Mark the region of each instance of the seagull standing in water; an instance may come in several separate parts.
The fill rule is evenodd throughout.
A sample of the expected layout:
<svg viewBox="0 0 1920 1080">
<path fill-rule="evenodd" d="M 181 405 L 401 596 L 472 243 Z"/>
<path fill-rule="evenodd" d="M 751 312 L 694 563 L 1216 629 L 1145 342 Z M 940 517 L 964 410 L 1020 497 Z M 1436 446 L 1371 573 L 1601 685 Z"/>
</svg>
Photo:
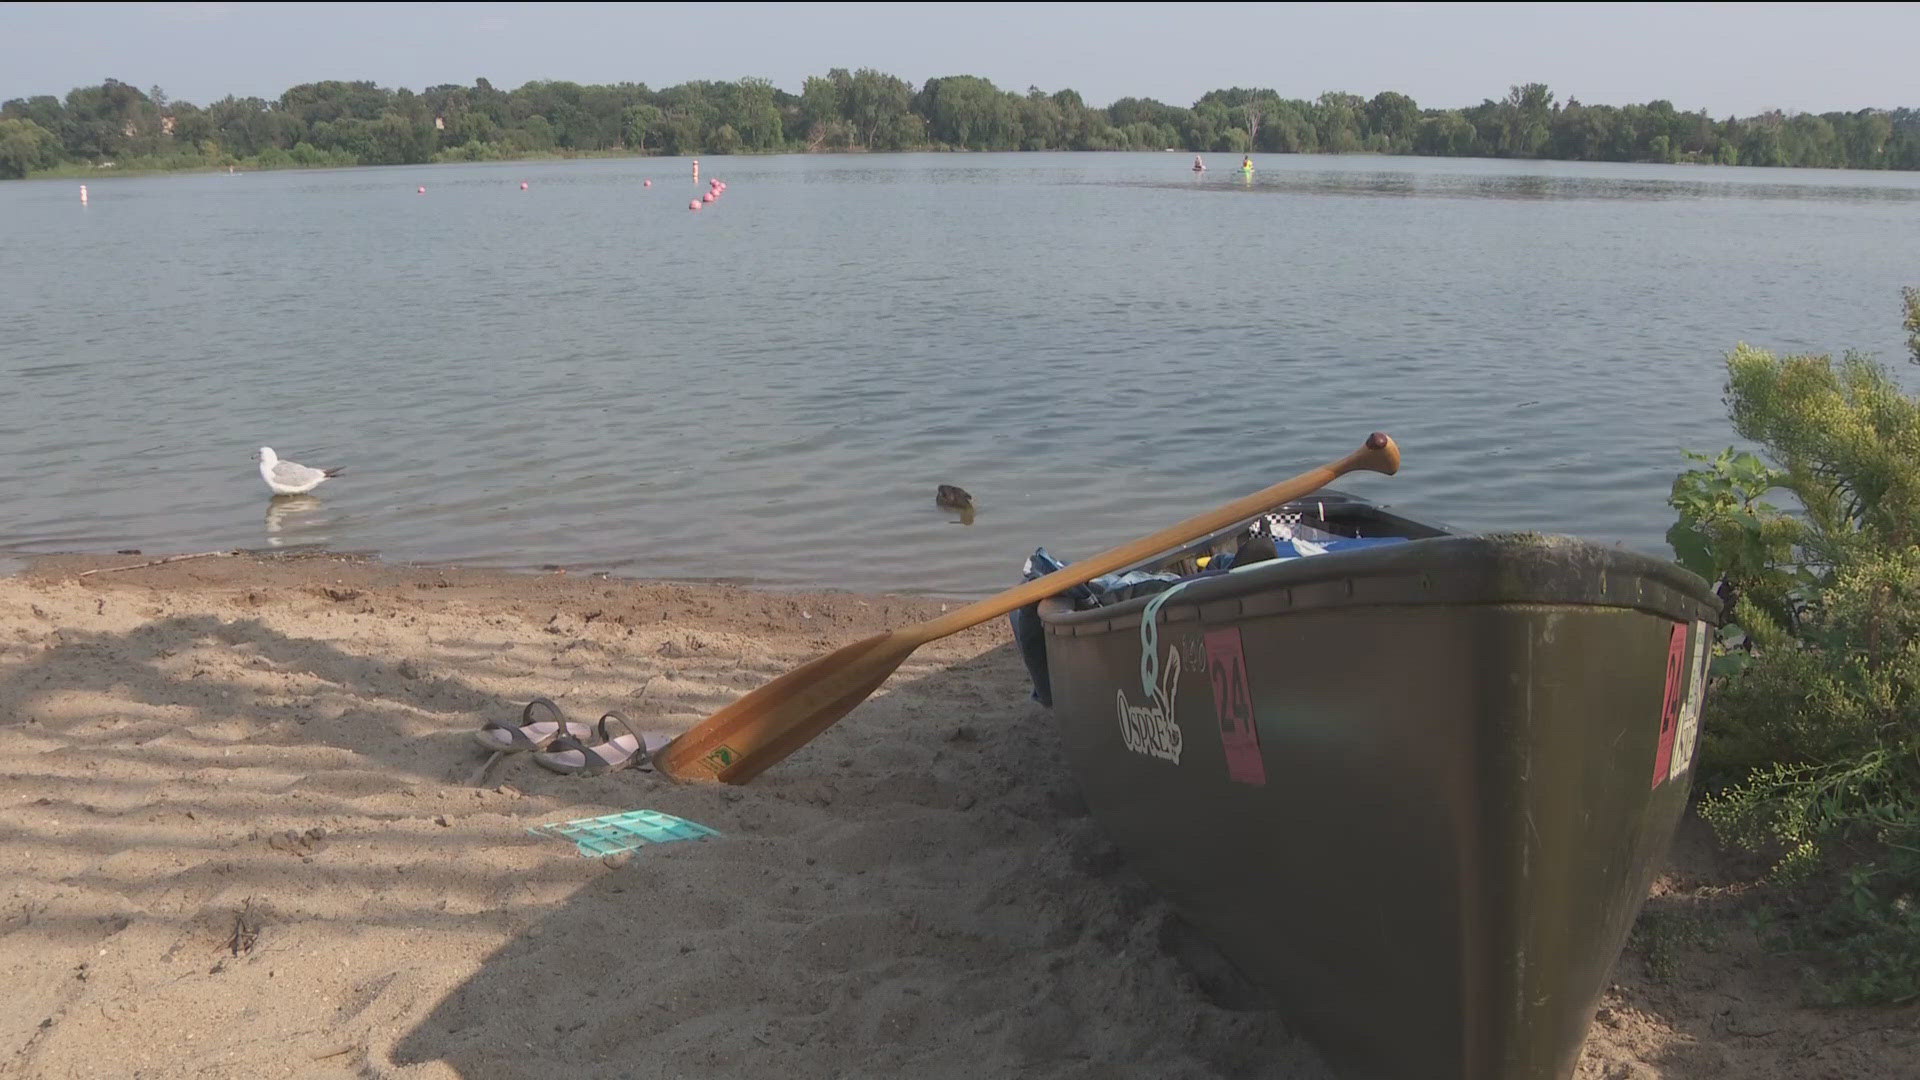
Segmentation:
<svg viewBox="0 0 1920 1080">
<path fill-rule="evenodd" d="M 295 495 L 310 492 L 327 479 L 339 474 L 343 469 L 316 469 L 292 462 L 280 460 L 271 447 L 262 447 L 255 456 L 263 479 L 275 495 Z"/>
</svg>

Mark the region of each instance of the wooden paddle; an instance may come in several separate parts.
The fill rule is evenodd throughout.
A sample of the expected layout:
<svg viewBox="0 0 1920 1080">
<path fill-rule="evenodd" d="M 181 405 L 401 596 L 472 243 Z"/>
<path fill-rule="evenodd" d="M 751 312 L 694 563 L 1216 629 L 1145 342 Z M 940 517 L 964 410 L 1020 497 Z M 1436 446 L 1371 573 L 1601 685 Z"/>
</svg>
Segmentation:
<svg viewBox="0 0 1920 1080">
<path fill-rule="evenodd" d="M 727 705 L 669 743 L 652 758 L 656 769 L 676 779 L 744 783 L 798 749 L 873 693 L 910 654 L 920 646 L 1013 611 L 1100 576 L 1124 569 L 1304 496 L 1351 471 L 1368 470 L 1393 475 L 1401 463 L 1398 447 L 1388 435 L 1374 432 L 1362 448 L 1345 457 L 1162 530 L 1066 567 L 935 619 L 858 641 L 783 675 Z"/>
</svg>

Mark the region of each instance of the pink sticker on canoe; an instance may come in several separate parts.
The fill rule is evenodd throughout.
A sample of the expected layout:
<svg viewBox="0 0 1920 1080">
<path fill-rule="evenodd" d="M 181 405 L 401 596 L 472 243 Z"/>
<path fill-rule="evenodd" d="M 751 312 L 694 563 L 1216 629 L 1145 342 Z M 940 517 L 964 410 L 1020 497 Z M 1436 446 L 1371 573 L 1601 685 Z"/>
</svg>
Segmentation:
<svg viewBox="0 0 1920 1080">
<path fill-rule="evenodd" d="M 1207 631 L 1204 638 L 1215 707 L 1230 779 L 1237 782 L 1263 786 L 1266 778 L 1246 671 L 1240 630 L 1237 626 Z"/>
<path fill-rule="evenodd" d="M 1682 701 L 1681 692 L 1686 664 L 1686 643 L 1688 628 L 1686 623 L 1676 623 L 1671 630 L 1659 734 L 1650 789 L 1655 789 L 1668 778 Z"/>
</svg>

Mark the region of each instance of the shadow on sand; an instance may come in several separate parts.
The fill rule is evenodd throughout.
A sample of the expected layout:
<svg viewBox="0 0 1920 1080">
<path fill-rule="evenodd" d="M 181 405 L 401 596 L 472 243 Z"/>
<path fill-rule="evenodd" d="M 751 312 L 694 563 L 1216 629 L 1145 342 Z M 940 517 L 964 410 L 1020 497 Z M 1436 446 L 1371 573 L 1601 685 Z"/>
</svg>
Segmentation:
<svg viewBox="0 0 1920 1080">
<path fill-rule="evenodd" d="M 187 1060 L 225 1061 L 212 1075 L 574 1077 L 785 1075 L 1084 1076 L 1328 1075 L 1307 1050 L 1140 884 L 1084 815 L 1044 710 L 1026 700 L 1025 674 L 1011 648 L 909 664 L 878 696 L 765 777 L 742 789 L 673 785 L 648 772 L 564 778 L 513 759 L 485 791 L 461 784 L 484 756 L 469 740 L 480 718 L 514 711 L 496 688 L 526 674 L 490 639 L 437 640 L 428 660 L 372 656 L 277 631 L 263 619 L 170 614 L 118 634 L 54 630 L 47 642 L 0 651 L 0 769 L 22 800 L 0 837 L 12 898 L 0 926 L 40 978 L 23 981 L 0 1018 L 21 1075 L 62 1075 L 116 1045 L 127 1075 L 188 1076 Z M 719 828 L 721 839 L 658 846 L 612 860 L 582 859 L 564 842 L 527 836 L 526 826 L 646 806 Z M 700 714 L 791 666 L 741 660 L 634 707 L 635 717 Z M 642 684 L 658 657 L 636 656 L 618 676 Z"/>
</svg>

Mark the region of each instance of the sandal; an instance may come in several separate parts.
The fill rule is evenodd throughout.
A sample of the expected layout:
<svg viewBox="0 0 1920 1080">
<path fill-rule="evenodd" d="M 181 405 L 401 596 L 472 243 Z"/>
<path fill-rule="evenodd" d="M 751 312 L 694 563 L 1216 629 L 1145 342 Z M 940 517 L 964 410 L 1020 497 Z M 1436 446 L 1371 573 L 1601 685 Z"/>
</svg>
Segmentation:
<svg viewBox="0 0 1920 1080">
<path fill-rule="evenodd" d="M 484 727 L 474 733 L 474 740 L 486 750 L 502 753 L 514 753 L 543 750 L 561 736 L 588 736 L 593 731 L 588 725 L 568 722 L 556 704 L 548 698 L 534 698 L 526 705 L 518 725 L 489 720 Z M 543 707 L 553 717 L 549 720 L 534 720 L 535 706 Z"/>
<path fill-rule="evenodd" d="M 553 739 L 549 750 L 533 754 L 535 762 L 550 770 L 571 775 L 592 776 L 629 768 L 649 766 L 652 757 L 671 740 L 671 736 L 652 732 L 643 735 L 635 731 L 625 714 L 611 711 L 603 715 L 597 726 L 599 742 L 590 746 L 568 734 L 562 734 Z M 610 720 L 617 723 L 626 733 L 611 736 L 607 727 Z"/>
</svg>

